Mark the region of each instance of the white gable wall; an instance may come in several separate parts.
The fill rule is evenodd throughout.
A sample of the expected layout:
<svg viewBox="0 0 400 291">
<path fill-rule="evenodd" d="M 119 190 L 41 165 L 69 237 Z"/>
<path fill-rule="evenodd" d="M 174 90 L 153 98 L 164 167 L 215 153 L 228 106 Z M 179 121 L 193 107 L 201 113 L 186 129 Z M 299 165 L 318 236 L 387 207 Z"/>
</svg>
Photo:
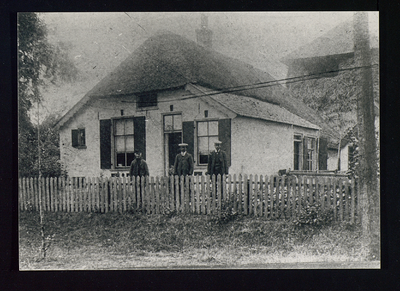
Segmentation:
<svg viewBox="0 0 400 291">
<path fill-rule="evenodd" d="M 124 116 L 146 116 L 146 161 L 148 165 L 151 176 L 160 176 L 164 175 L 164 159 L 163 114 L 182 113 L 182 122 L 188 121 L 227 118 L 234 116 L 223 108 L 207 103 L 204 99 L 196 98 L 187 98 L 190 93 L 182 89 L 169 91 L 161 92 L 158 97 L 158 105 L 156 109 L 142 110 L 136 108 L 136 103 L 132 101 L 135 98 L 129 97 L 110 98 L 93 101 L 82 109 L 72 118 L 60 128 L 60 145 L 61 161 L 65 168 L 69 176 L 77 177 L 80 176 L 110 176 L 111 170 L 100 170 L 100 120 L 121 117 L 121 110 L 124 110 Z M 86 149 L 78 149 L 72 147 L 71 129 L 85 128 Z M 208 110 L 208 118 L 204 117 L 204 110 Z M 173 112 L 170 111 L 170 105 L 173 105 Z M 175 100 L 183 97 L 188 99 L 182 100 Z M 204 166 L 199 169 L 205 170 Z"/>
</svg>

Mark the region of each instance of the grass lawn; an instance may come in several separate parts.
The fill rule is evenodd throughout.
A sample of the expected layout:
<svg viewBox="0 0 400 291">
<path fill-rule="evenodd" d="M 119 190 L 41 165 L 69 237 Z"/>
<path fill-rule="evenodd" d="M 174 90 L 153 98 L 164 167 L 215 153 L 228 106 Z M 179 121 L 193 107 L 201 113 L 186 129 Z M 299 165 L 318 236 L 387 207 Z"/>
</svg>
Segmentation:
<svg viewBox="0 0 400 291">
<path fill-rule="evenodd" d="M 130 213 L 77 213 L 45 212 L 44 217 L 46 242 L 48 246 L 46 257 L 42 260 L 40 250 L 42 243 L 38 212 L 21 212 L 19 222 L 19 256 L 20 270 L 91 270 L 110 269 L 221 268 L 380 268 L 379 261 L 371 262 L 366 259 L 366 250 L 363 246 L 360 227 L 347 224 L 333 224 L 321 227 L 297 227 L 290 221 L 238 216 L 222 219 L 213 216 L 173 214 L 168 216 L 158 215 L 146 215 Z"/>
</svg>

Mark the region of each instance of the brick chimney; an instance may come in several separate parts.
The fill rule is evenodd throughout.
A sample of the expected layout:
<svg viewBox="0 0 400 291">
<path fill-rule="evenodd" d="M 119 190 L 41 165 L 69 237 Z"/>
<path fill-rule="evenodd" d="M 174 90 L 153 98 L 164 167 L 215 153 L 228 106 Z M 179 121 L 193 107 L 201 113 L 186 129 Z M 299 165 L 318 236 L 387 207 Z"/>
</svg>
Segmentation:
<svg viewBox="0 0 400 291">
<path fill-rule="evenodd" d="M 208 49 L 212 49 L 212 38 L 213 32 L 209 29 L 208 28 L 208 16 L 207 16 L 203 14 L 201 16 L 201 27 L 200 29 L 196 29 L 197 43 Z"/>
</svg>

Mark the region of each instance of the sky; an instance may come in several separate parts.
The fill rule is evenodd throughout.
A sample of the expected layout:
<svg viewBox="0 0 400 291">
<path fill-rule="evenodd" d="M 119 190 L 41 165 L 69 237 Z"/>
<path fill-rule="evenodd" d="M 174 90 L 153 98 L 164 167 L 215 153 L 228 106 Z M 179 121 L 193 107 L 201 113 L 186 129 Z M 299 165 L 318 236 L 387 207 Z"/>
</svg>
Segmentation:
<svg viewBox="0 0 400 291">
<path fill-rule="evenodd" d="M 48 28 L 48 40 L 53 43 L 61 42 L 69 44 L 71 48 L 70 54 L 76 65 L 82 73 L 81 79 L 74 84 L 48 88 L 44 93 L 45 113 L 55 112 L 64 113 L 83 97 L 90 89 L 117 66 L 148 38 L 160 30 L 167 30 L 185 37 L 196 42 L 196 29 L 200 28 L 201 13 L 189 12 L 159 12 L 155 13 L 141 12 L 119 12 L 117 13 L 41 13 L 40 16 Z M 208 16 L 208 26 L 213 32 L 213 49 L 228 56 L 241 60 L 269 73 L 277 79 L 285 78 L 287 69 L 280 59 L 325 33 L 339 24 L 352 18 L 353 12 L 212 12 L 204 14 Z M 378 35 L 378 12 L 369 13 L 370 31 L 371 35 Z"/>
</svg>

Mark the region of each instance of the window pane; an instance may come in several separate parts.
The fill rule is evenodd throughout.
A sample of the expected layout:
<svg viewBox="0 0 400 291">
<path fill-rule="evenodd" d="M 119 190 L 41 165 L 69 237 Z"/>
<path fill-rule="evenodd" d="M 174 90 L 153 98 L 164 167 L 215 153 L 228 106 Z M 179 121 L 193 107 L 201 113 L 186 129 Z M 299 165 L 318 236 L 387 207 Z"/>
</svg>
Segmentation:
<svg viewBox="0 0 400 291">
<path fill-rule="evenodd" d="M 218 121 L 211 121 L 213 122 L 209 122 L 209 135 L 218 135 Z"/>
<path fill-rule="evenodd" d="M 209 140 L 209 151 L 211 151 L 215 149 L 214 143 L 217 141 L 218 141 L 218 137 L 210 137 Z"/>
<path fill-rule="evenodd" d="M 169 131 L 173 129 L 172 124 L 172 115 L 167 115 L 169 116 L 164 116 L 164 129 L 165 131 Z"/>
<path fill-rule="evenodd" d="M 208 162 L 208 155 L 200 155 L 200 164 L 207 164 Z"/>
<path fill-rule="evenodd" d="M 115 138 L 115 150 L 118 152 L 124 152 L 125 150 L 125 137 L 123 136 L 119 136 Z"/>
<path fill-rule="evenodd" d="M 181 130 L 182 128 L 182 120 L 181 115 L 174 115 L 174 130 Z"/>
<path fill-rule="evenodd" d="M 124 133 L 124 120 L 115 120 L 115 135 L 123 135 Z"/>
<path fill-rule="evenodd" d="M 134 153 L 127 153 L 127 162 L 126 166 L 130 166 L 130 165 L 134 158 Z"/>
<path fill-rule="evenodd" d="M 199 137 L 198 140 L 198 148 L 199 154 L 203 154 L 207 155 L 209 153 L 208 144 L 208 137 Z"/>
<path fill-rule="evenodd" d="M 120 167 L 125 166 L 125 153 L 118 153 L 117 156 L 117 166 Z"/>
<path fill-rule="evenodd" d="M 198 136 L 207 136 L 207 122 L 198 122 Z"/>
<path fill-rule="evenodd" d="M 134 151 L 134 137 L 132 136 L 126 136 L 126 151 Z"/>
<path fill-rule="evenodd" d="M 134 134 L 134 126 L 133 119 L 126 119 L 125 122 L 125 133 L 126 135 L 130 134 Z"/>
</svg>

